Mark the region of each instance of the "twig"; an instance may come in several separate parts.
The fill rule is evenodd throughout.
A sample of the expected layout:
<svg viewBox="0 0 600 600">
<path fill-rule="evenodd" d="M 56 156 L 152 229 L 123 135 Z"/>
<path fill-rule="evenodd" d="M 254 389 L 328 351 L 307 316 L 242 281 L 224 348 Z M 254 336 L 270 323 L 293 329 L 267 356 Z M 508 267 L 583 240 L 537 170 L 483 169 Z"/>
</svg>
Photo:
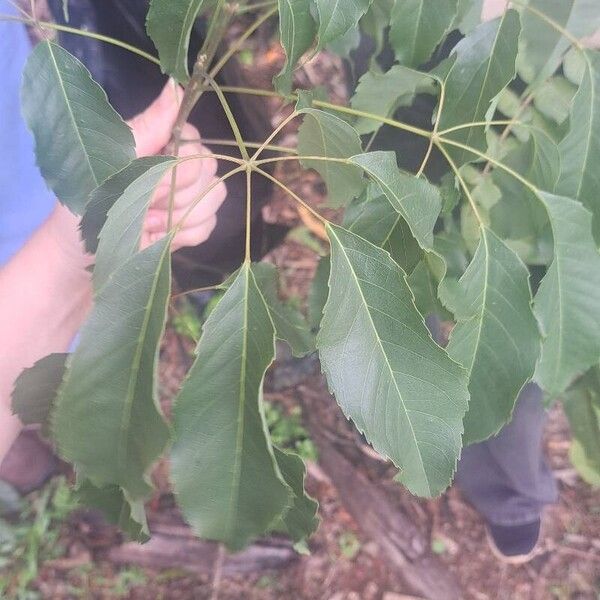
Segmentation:
<svg viewBox="0 0 600 600">
<path fill-rule="evenodd" d="M 212 586 L 211 600 L 218 600 L 222 578 L 222 573 L 225 556 L 225 548 L 223 544 L 219 544 L 217 556 L 215 563 L 213 579 Z"/>
<path fill-rule="evenodd" d="M 512 119 L 508 122 L 499 139 L 499 146 L 501 146 L 506 140 L 515 126 L 519 124 L 519 120 L 528 106 L 530 105 L 534 98 L 534 93 L 530 93 L 523 101 Z M 490 172 L 492 165 L 489 160 L 484 167 L 483 174 L 486 175 Z"/>
</svg>

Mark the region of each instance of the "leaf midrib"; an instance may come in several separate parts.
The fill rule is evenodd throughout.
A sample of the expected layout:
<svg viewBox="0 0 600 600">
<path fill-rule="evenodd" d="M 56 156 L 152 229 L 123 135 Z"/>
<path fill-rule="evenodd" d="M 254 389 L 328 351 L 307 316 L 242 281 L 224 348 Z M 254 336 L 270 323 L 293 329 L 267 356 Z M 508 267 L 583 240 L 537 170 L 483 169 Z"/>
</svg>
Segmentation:
<svg viewBox="0 0 600 600">
<path fill-rule="evenodd" d="M 592 135 L 594 132 L 593 127 L 587 127 L 587 132 L 585 145 L 586 151 L 584 154 L 584 168 L 581 169 L 581 174 L 578 178 L 576 197 L 579 200 L 585 179 L 584 175 L 589 164 L 591 152 L 589 150 L 592 145 Z M 594 75 L 594 71 L 588 55 L 584 51 L 585 61 L 588 69 L 591 99 L 590 106 L 590 125 L 593 123 L 596 103 L 596 87 L 594 84 L 595 79 Z"/>
<path fill-rule="evenodd" d="M 556 264 L 556 273 L 557 285 L 559 290 L 558 297 L 558 318 L 559 324 L 557 340 L 557 359 L 554 364 L 558 366 L 562 364 L 562 351 L 564 326 L 564 310 L 563 287 L 561 282 L 560 253 L 558 250 L 560 244 L 557 239 L 556 230 L 554 223 L 555 219 L 550 218 L 550 223 L 554 238 L 554 251 L 553 262 L 549 268 L 548 272 Z M 551 212 L 539 191 L 535 194 L 542 203 L 550 216 Z M 552 380 L 555 385 L 558 374 L 555 368 Z M 542 353 L 540 359 L 543 360 L 543 354 L 545 343 L 545 339 L 542 345 Z M 546 340 L 549 334 L 546 331 Z"/>
<path fill-rule="evenodd" d="M 55 56 L 52 42 L 46 42 L 49 54 L 53 64 L 62 94 L 64 98 L 66 107 L 74 128 L 76 136 L 80 144 L 94 182 L 97 187 L 99 182 L 93 169 L 86 147 L 79 131 L 78 124 L 70 104 L 66 89 L 64 85 L 60 70 Z"/>
<path fill-rule="evenodd" d="M 322 32 L 320 32 L 320 38 L 322 38 L 326 38 L 326 35 L 329 31 L 333 20 L 333 16 L 338 8 L 340 0 L 335 0 L 335 4 L 329 14 L 329 20 L 327 24 Z M 322 17 L 321 11 L 319 11 L 319 16 Z M 320 39 L 320 45 L 323 40 Z M 318 4 L 319 8 L 322 4 Z"/>
<path fill-rule="evenodd" d="M 476 119 L 480 109 L 484 91 L 487 89 L 487 82 L 491 69 L 494 56 L 506 18 L 506 13 L 505 13 L 498 27 L 490 53 L 490 54 L 482 84 L 479 89 L 479 96 L 476 105 L 476 109 L 473 118 Z M 470 128 L 467 132 L 467 138 L 465 142 L 466 145 L 471 145 L 470 142 L 472 136 L 475 132 L 475 128 Z M 489 101 L 492 102 L 495 96 Z"/>
<path fill-rule="evenodd" d="M 284 51 L 288 59 L 288 64 L 286 70 L 290 72 L 294 69 L 293 68 L 292 61 L 296 52 L 294 46 L 295 46 L 296 34 L 295 15 L 291 1 L 292 0 L 284 0 L 288 7 L 290 17 L 288 22 L 286 23 L 288 31 L 287 33 L 290 44 L 290 54 L 288 57 L 285 43 L 283 46 Z"/>
<path fill-rule="evenodd" d="M 188 33 L 193 25 L 193 19 L 189 23 L 190 16 L 194 10 L 193 7 L 197 7 L 198 12 L 203 1 L 203 0 L 191 0 L 189 3 L 182 22 L 182 26 L 179 37 L 179 41 L 177 51 L 176 63 L 175 68 L 177 68 L 177 63 L 183 64 L 185 73 L 189 76 L 187 64 L 187 56 L 188 54 L 187 49 L 189 42 L 189 37 Z"/>
<path fill-rule="evenodd" d="M 236 444 L 233 471 L 233 478 L 228 512 L 229 518 L 227 528 L 227 538 L 232 538 L 235 521 L 238 515 L 242 464 L 242 450 L 245 434 L 244 422 L 246 403 L 246 372 L 247 363 L 249 295 L 250 277 L 252 277 L 266 313 L 270 321 L 273 333 L 273 345 L 275 341 L 276 329 L 267 302 L 261 291 L 249 265 L 245 264 L 242 268 L 246 270 L 244 293 L 244 308 L 243 336 L 240 375 L 239 408 L 238 412 L 239 418 L 236 436 Z M 281 476 L 277 469 L 277 464 L 275 459 L 274 464 L 279 476 Z M 270 441 L 266 440 L 269 445 Z"/>
<path fill-rule="evenodd" d="M 160 258 L 159 267 L 156 271 L 152 283 L 148 301 L 144 308 L 144 316 L 130 371 L 130 375 L 127 392 L 125 397 L 119 432 L 119 446 L 117 452 L 117 465 L 120 471 L 126 461 L 128 442 L 128 437 L 129 425 L 131 421 L 131 416 L 141 362 L 141 358 L 149 327 L 151 308 L 155 300 L 155 296 L 159 281 L 161 277 L 165 256 L 170 251 L 170 244 L 166 244 L 165 248 Z M 125 479 L 127 479 L 127 475 L 125 471 Z"/>
<path fill-rule="evenodd" d="M 396 207 L 394 203 L 388 200 L 395 211 L 404 219 L 413 235 L 422 249 L 428 251 L 432 249 L 431 245 L 427 243 L 420 232 L 414 231 L 414 225 L 411 221 L 410 217 L 402 203 L 414 193 L 407 194 L 404 196 L 399 196 L 385 180 L 381 179 L 370 167 L 366 167 L 359 164 L 384 190 L 384 195 L 388 196 L 388 194 L 394 198 L 398 206 Z"/>
<path fill-rule="evenodd" d="M 232 480 L 228 514 L 229 518 L 226 530 L 226 538 L 231 539 L 235 522 L 239 508 L 239 494 L 241 478 L 242 460 L 242 448 L 244 441 L 244 426 L 245 410 L 246 388 L 246 371 L 248 332 L 248 312 L 249 282 L 249 270 L 246 263 L 243 267 L 245 274 L 243 304 L 244 305 L 242 347 L 240 370 L 240 381 L 238 405 L 238 421 L 236 435 L 236 441 Z"/>
<path fill-rule="evenodd" d="M 477 356 L 480 343 L 483 326 L 483 319 L 486 308 L 489 283 L 489 247 L 486 233 L 484 228 L 482 228 L 482 239 L 484 242 L 486 258 L 485 264 L 484 283 L 484 288 L 482 301 L 479 313 L 478 328 L 475 349 L 469 369 L 469 377 L 472 373 Z"/>
</svg>

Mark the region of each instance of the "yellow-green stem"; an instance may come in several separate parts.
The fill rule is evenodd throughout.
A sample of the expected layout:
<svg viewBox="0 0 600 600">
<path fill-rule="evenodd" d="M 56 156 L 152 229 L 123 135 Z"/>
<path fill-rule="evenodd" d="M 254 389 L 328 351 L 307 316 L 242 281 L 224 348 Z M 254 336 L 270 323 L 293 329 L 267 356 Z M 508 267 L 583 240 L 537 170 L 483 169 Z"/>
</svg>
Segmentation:
<svg viewBox="0 0 600 600">
<path fill-rule="evenodd" d="M 442 137 L 438 137 L 438 148 L 442 149 L 443 144 L 445 144 L 465 150 L 503 170 L 512 176 L 533 192 L 537 194 L 540 190 L 521 175 L 500 161 L 476 149 L 464 144 Z"/>
<path fill-rule="evenodd" d="M 205 78 L 209 83 L 216 94 L 221 104 L 231 128 L 235 139 L 244 160 L 249 161 L 250 157 L 245 145 L 244 140 L 234 115 L 225 96 L 216 82 L 210 75 L 206 74 Z"/>
<path fill-rule="evenodd" d="M 171 296 L 171 301 L 176 300 L 182 297 L 196 293 L 200 293 L 204 292 L 213 291 L 220 289 L 220 284 L 216 284 L 218 285 L 208 286 L 197 288 L 178 293 Z"/>
<path fill-rule="evenodd" d="M 438 133 L 440 118 L 445 104 L 446 92 L 445 83 L 440 80 L 440 99 L 433 131 L 431 135 L 426 153 L 416 176 L 419 177 L 424 173 L 433 150 L 434 145 L 434 141 Z"/>
<path fill-rule="evenodd" d="M 348 165 L 352 165 L 351 159 L 320 156 L 300 155 L 295 155 L 293 156 L 285 156 L 275 157 L 253 161 L 253 164 L 260 166 L 273 163 L 292 161 L 318 161 L 336 163 Z"/>
<path fill-rule="evenodd" d="M 246 221 L 245 244 L 245 262 L 251 262 L 251 238 L 252 216 L 252 169 L 250 165 L 246 165 Z"/>
<path fill-rule="evenodd" d="M 500 120 L 480 121 L 463 124 L 448 128 L 438 132 L 440 136 L 457 131 L 474 127 L 480 127 L 509 125 L 513 125 L 528 126 L 528 124 L 519 121 L 511 120 Z"/>
<path fill-rule="evenodd" d="M 436 141 L 435 144 L 446 159 L 464 191 L 474 213 L 481 227 L 485 225 L 482 217 L 479 212 L 477 205 L 464 179 L 460 173 L 460 171 L 445 148 L 441 144 Z"/>
<path fill-rule="evenodd" d="M 273 9 L 274 10 L 269 11 L 260 17 L 236 40 L 222 57 L 218 61 L 214 67 L 210 71 L 211 77 L 215 78 L 224 66 L 234 54 L 240 50 L 243 44 L 257 29 L 277 12 L 277 8 Z"/>
<path fill-rule="evenodd" d="M 294 111 L 285 119 L 281 122 L 267 138 L 263 144 L 258 148 L 254 154 L 251 159 L 252 162 L 256 161 L 261 154 L 268 146 L 279 134 L 288 124 L 298 116 L 298 112 Z"/>
<path fill-rule="evenodd" d="M 180 231 L 186 220 L 199 203 L 207 195 L 216 187 L 238 173 L 242 172 L 247 168 L 244 166 L 239 166 L 213 181 L 213 182 L 198 195 L 190 205 L 177 225 L 175 225 L 174 230 L 176 233 Z"/>
<path fill-rule="evenodd" d="M 580 41 L 576 37 L 546 14 L 532 6 L 522 2 L 511 0 L 510 4 L 517 6 L 533 14 L 556 30 L 574 45 L 577 49 L 581 51 L 584 49 Z"/>
<path fill-rule="evenodd" d="M 212 145 L 217 146 L 238 147 L 237 142 L 233 140 L 210 138 L 196 138 L 194 139 L 182 139 L 180 144 L 202 143 L 208 146 Z M 288 154 L 297 154 L 297 150 L 293 148 L 269 144 L 263 148 L 266 150 Z M 244 145 L 248 148 L 257 149 L 264 145 L 259 142 L 251 142 L 244 140 Z"/>
<path fill-rule="evenodd" d="M 29 18 L 24 18 L 11 15 L 0 15 L 0 21 L 14 21 L 42 29 L 49 29 L 90 38 L 119 47 L 146 59 L 155 64 L 160 66 L 160 61 L 155 57 L 148 53 L 138 48 L 127 43 L 112 37 L 92 32 L 50 22 L 36 20 Z"/>
</svg>

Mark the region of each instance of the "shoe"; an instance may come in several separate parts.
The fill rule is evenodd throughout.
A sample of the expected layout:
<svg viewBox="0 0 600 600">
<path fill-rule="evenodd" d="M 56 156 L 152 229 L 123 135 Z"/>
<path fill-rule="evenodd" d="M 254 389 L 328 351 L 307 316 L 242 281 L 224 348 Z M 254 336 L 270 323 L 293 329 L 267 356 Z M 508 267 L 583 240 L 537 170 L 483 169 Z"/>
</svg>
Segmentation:
<svg viewBox="0 0 600 600">
<path fill-rule="evenodd" d="M 537 547 L 541 534 L 541 520 L 539 519 L 532 523 L 522 525 L 506 526 L 487 524 L 486 531 L 488 542 L 494 555 L 502 562 L 515 565 L 523 564 L 529 562 L 537 553 Z"/>
</svg>

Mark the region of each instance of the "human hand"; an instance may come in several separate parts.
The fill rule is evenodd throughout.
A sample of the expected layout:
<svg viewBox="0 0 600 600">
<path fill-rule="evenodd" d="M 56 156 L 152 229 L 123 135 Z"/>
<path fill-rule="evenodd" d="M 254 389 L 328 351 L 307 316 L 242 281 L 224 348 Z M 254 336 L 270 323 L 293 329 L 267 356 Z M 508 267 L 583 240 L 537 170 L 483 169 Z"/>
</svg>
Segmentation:
<svg viewBox="0 0 600 600">
<path fill-rule="evenodd" d="M 185 217 L 184 223 L 174 239 L 172 247 L 173 251 L 185 246 L 195 246 L 207 240 L 216 225 L 216 214 L 227 195 L 225 183 L 217 182 L 217 161 L 209 156 L 210 152 L 200 141 L 183 145 L 180 152 L 181 157 L 199 155 L 205 158 L 190 159 L 178 166 L 177 171 L 172 223 L 177 224 Z M 144 111 L 129 122 L 135 137 L 138 157 L 167 153 L 172 130 L 176 120 L 180 103 L 181 89 L 168 82 L 158 99 Z M 142 248 L 147 247 L 167 234 L 171 179 L 170 171 L 157 188 L 145 220 L 141 243 Z M 185 124 L 181 135 L 185 139 L 199 139 L 200 135 L 197 129 L 190 124 Z M 197 202 L 201 195 L 206 192 L 201 201 Z"/>
<path fill-rule="evenodd" d="M 502 15 L 507 8 L 507 4 L 506 0 L 484 0 L 482 8 L 482 21 L 486 21 L 491 20 L 498 17 Z"/>
</svg>

